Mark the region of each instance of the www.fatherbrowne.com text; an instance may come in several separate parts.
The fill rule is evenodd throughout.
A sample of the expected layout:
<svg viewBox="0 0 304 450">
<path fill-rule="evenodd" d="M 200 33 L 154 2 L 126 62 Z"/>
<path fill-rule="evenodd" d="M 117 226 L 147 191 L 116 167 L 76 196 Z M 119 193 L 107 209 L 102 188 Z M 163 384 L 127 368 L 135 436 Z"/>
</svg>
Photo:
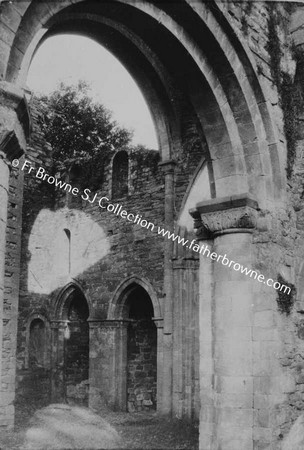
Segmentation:
<svg viewBox="0 0 304 450">
<path fill-rule="evenodd" d="M 262 283 L 288 294 L 291 292 L 291 288 L 272 279 L 268 278 L 256 271 L 243 266 L 237 262 L 228 258 L 226 254 L 222 255 L 216 253 L 210 250 L 208 246 L 203 244 L 199 245 L 195 239 L 190 241 L 155 224 L 146 220 L 139 214 L 130 213 L 124 209 L 122 205 L 110 203 L 110 199 L 105 196 L 100 197 L 98 193 L 93 194 L 89 188 L 82 191 L 68 183 L 58 178 L 48 174 L 43 167 L 35 168 L 30 161 L 25 160 L 21 168 L 22 171 L 35 174 L 36 178 L 46 182 L 58 188 L 70 193 L 74 196 L 81 196 L 82 200 L 93 204 L 97 204 L 101 208 L 133 223 L 149 230 L 161 236 L 179 244 L 193 251 L 209 258 L 246 275 Z M 11 163 L 15 167 L 19 166 L 20 161 L 16 159 Z"/>
</svg>

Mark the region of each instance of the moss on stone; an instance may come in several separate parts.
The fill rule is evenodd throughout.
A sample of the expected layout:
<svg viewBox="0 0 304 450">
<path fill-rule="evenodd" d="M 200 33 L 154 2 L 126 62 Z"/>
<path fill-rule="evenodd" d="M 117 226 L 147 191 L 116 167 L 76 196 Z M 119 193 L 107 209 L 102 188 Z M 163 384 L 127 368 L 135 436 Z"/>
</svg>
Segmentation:
<svg viewBox="0 0 304 450">
<path fill-rule="evenodd" d="M 271 2 L 269 6 L 268 33 L 268 42 L 267 47 L 270 57 L 270 68 L 273 81 L 278 90 L 279 96 L 279 103 L 282 109 L 284 120 L 284 130 L 286 138 L 287 152 L 287 167 L 286 165 L 287 178 L 290 179 L 292 175 L 296 152 L 298 99 L 298 92 L 291 75 L 281 70 L 281 60 L 283 55 L 281 42 L 279 38 L 278 29 L 283 26 L 283 18 L 281 13 L 279 12 L 276 4 Z M 294 48 L 291 49 L 294 58 L 296 59 L 297 55 Z"/>
</svg>

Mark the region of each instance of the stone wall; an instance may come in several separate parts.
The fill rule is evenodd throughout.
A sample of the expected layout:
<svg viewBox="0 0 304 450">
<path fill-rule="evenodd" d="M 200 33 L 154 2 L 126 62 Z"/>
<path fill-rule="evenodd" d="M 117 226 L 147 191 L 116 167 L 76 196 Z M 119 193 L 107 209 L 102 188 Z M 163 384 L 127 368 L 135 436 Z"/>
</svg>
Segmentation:
<svg viewBox="0 0 304 450">
<path fill-rule="evenodd" d="M 128 393 L 128 409 L 130 412 L 156 409 L 157 396 L 156 395 L 157 385 L 156 381 L 157 371 L 157 331 L 155 325 L 152 321 L 146 321 L 142 320 L 128 326 L 128 347 L 127 351 L 128 365 L 127 385 Z"/>
<path fill-rule="evenodd" d="M 183 247 L 177 248 L 150 231 L 116 216 L 97 205 L 101 195 L 111 199 L 113 150 L 105 164 L 103 182 L 85 200 L 69 196 L 26 174 L 24 203 L 18 346 L 18 370 L 25 370 L 29 321 L 38 315 L 48 323 L 53 322 L 64 286 L 73 281 L 82 289 L 88 301 L 90 312 L 90 395 L 95 400 L 104 400 L 114 407 L 125 408 L 121 400 L 127 391 L 127 379 L 120 379 L 117 399 L 115 382 L 127 366 L 127 355 L 122 343 L 127 341 L 128 320 L 123 314 L 109 315 L 109 307 L 124 281 L 135 276 L 146 281 L 162 313 L 158 320 L 157 384 L 164 377 L 156 398 L 166 403 L 164 411 L 187 417 L 197 416 L 201 405 L 201 448 L 249 449 L 278 448 L 295 420 L 303 411 L 303 364 L 302 351 L 303 329 L 303 135 L 302 42 L 297 33 L 303 26 L 301 6 L 284 2 L 222 2 L 180 2 L 177 9 L 167 2 L 145 6 L 145 15 L 134 6 L 134 20 L 128 20 L 128 6 L 119 4 L 112 10 L 108 3 L 101 3 L 95 12 L 114 21 L 118 30 L 130 29 L 138 39 L 140 58 L 129 41 L 109 40 L 109 48 L 121 48 L 133 62 L 123 60 L 138 78 L 153 106 L 165 165 L 158 168 L 159 156 L 156 152 L 132 150 L 129 154 L 128 194 L 116 200 L 129 212 L 138 213 L 149 222 L 176 230 L 191 239 L 193 234 L 178 227 L 176 223 L 189 185 L 197 166 L 207 157 L 210 168 L 211 195 L 217 198 L 214 217 L 208 212 L 209 204 L 200 205 L 200 213 L 208 231 L 201 239 L 213 248 L 291 287 L 290 296 L 210 262 Z M 54 11 L 43 4 L 39 10 L 32 8 L 18 31 L 23 12 L 21 6 L 8 4 L 4 9 L 5 31 L 1 35 L 2 73 L 12 82 L 17 78 L 26 43 Z M 51 167 L 50 148 L 44 143 L 36 120 L 28 157 L 38 165 Z M 13 389 L 14 337 L 11 344 L 4 338 L 3 365 L 9 376 L 2 375 L 3 389 Z M 243 226 L 240 201 L 254 202 L 249 209 L 254 219 L 248 228 Z M 15 317 L 17 299 L 7 291 L 6 317 Z M 198 356 L 198 327 L 200 331 L 200 406 L 197 400 L 199 389 Z M 115 305 L 117 313 L 127 291 L 123 290 Z M 11 326 L 8 334 L 14 336 L 14 319 L 4 324 Z M 76 13 L 82 13 L 77 6 L 69 6 Z M 6 398 L 12 404 L 13 393 Z M 97 202 L 90 203 L 96 193 Z"/>
<path fill-rule="evenodd" d="M 6 238 L 6 250 L 4 292 L 3 319 L 3 338 L 2 361 L 1 395 L 7 405 L 3 415 L 0 420 L 0 424 L 5 425 L 11 425 L 11 420 L 14 410 L 14 405 L 15 377 L 16 371 L 15 367 L 17 322 L 18 313 L 19 293 L 20 262 L 21 240 L 22 206 L 23 184 L 23 174 L 17 170 L 12 168 L 11 170 L 9 184 L 9 205 L 7 221 Z"/>
<path fill-rule="evenodd" d="M 285 437 L 296 419 L 303 414 L 303 359 L 302 354 L 303 298 L 303 252 L 304 248 L 302 218 L 303 134 L 302 130 L 303 92 L 300 80 L 302 51 L 298 34 L 295 39 L 294 30 L 301 26 L 300 11 L 295 4 L 264 2 L 222 2 L 222 9 L 228 12 L 227 17 L 251 53 L 256 62 L 259 78 L 271 105 L 279 136 L 286 147 L 287 196 L 285 205 L 275 211 L 263 211 L 260 216 L 260 225 L 253 236 L 255 268 L 268 277 L 278 280 L 291 288 L 291 294 L 287 295 L 256 285 L 252 286 L 258 299 L 254 312 L 253 347 L 254 356 L 260 361 L 255 364 L 253 386 L 255 411 L 253 418 L 254 433 L 253 437 L 256 447 L 272 445 L 279 449 L 281 440 Z M 291 27 L 293 14 L 296 19 L 296 26 Z"/>
<path fill-rule="evenodd" d="M 127 211 L 154 225 L 149 228 L 132 223 L 101 206 L 110 204 L 112 196 L 112 163 L 115 150 L 106 158 L 100 189 L 93 189 L 88 179 L 86 185 L 79 186 L 79 180 L 73 175 L 71 183 L 79 188 L 82 195 L 77 197 L 36 178 L 35 172 L 29 173 L 25 170 L 21 274 L 18 339 L 18 381 L 17 400 L 24 401 L 31 388 L 30 378 L 25 374 L 31 370 L 26 367 L 27 336 L 32 318 L 38 315 L 51 327 L 52 341 L 52 354 L 60 354 L 64 340 L 60 333 L 65 333 L 56 324 L 62 317 L 58 305 L 67 285 L 72 282 L 80 287 L 88 302 L 90 331 L 90 403 L 104 402 L 115 408 L 115 393 L 111 387 L 113 370 L 128 373 L 124 365 L 112 367 L 112 353 L 118 351 L 121 340 L 112 345 L 112 329 L 107 322 L 110 304 L 117 289 L 122 282 L 130 277 L 135 276 L 151 285 L 160 304 L 164 296 L 164 250 L 165 238 L 157 234 L 157 226 L 166 228 L 164 212 L 164 180 L 162 172 L 158 167 L 159 153 L 141 148 L 129 151 L 128 156 L 129 160 L 128 193 L 116 198 L 114 204 L 119 204 Z M 192 322 L 197 306 L 197 294 L 189 295 L 189 303 L 184 301 L 183 308 L 191 308 L 191 314 L 176 316 L 174 333 L 181 341 L 181 346 L 188 345 L 193 354 L 178 372 L 177 383 L 192 386 L 183 401 L 179 393 L 177 415 L 198 415 L 198 360 L 194 359 L 194 348 L 198 347 L 197 332 L 198 322 Z M 162 376 L 162 329 L 158 330 L 157 347 L 157 368 L 155 348 L 156 328 L 152 322 L 153 339 L 151 361 L 142 365 L 141 377 L 150 380 L 144 389 L 142 385 L 136 390 L 135 383 L 129 385 L 133 395 L 143 396 L 145 401 L 144 409 L 156 408 L 157 396 L 161 398 L 163 394 L 160 390 L 156 396 L 156 370 L 158 379 Z M 37 170 L 40 165 L 50 174 L 52 169 L 51 148 L 44 140 L 39 127 L 40 116 L 38 104 L 32 101 L 33 133 L 26 157 Z M 201 147 L 193 143 L 195 133 L 192 128 L 192 137 L 188 144 L 193 146 L 193 155 L 184 160 L 178 168 L 175 183 L 178 194 L 176 198 L 176 218 L 194 167 L 201 158 Z M 55 361 L 53 356 L 51 361 L 53 400 L 58 402 L 64 394 L 63 381 L 73 375 L 63 374 L 61 357 Z M 88 383 L 83 379 L 80 383 L 68 382 L 67 396 L 71 401 L 87 395 Z M 187 283 L 197 286 L 197 278 L 188 278 L 181 283 L 182 291 L 188 290 Z M 107 326 L 100 334 L 94 334 L 97 326 Z M 46 373 L 35 373 L 36 379 L 41 375 L 41 387 Z M 189 334 L 185 332 L 188 323 L 191 329 L 192 342 Z M 164 319 L 154 311 L 152 315 L 158 320 Z M 147 349 L 143 350 L 140 358 L 147 358 Z M 137 335 L 142 338 L 144 344 L 145 339 L 143 331 Z M 188 406 L 180 408 L 184 401 Z M 142 361 L 137 361 L 135 365 L 140 366 Z M 129 365 L 129 375 L 133 371 Z M 188 381 L 179 381 L 179 377 Z"/>
</svg>

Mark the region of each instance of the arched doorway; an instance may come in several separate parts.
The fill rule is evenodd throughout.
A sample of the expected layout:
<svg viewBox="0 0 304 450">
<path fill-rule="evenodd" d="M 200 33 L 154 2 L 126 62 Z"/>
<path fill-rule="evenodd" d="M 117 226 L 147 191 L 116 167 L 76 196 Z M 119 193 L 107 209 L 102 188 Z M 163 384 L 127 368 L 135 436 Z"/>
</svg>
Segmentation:
<svg viewBox="0 0 304 450">
<path fill-rule="evenodd" d="M 127 297 L 126 304 L 130 321 L 127 332 L 127 408 L 129 412 L 138 411 L 147 411 L 156 409 L 157 399 L 156 391 L 157 389 L 157 329 L 152 319 L 154 316 L 153 306 L 150 297 L 143 287 L 135 285 Z"/>
<path fill-rule="evenodd" d="M 68 330 L 65 341 L 65 353 L 64 357 L 65 363 L 65 373 L 66 399 L 68 403 L 88 404 L 88 389 L 89 367 L 89 328 L 87 320 L 89 315 L 89 309 L 85 298 L 80 290 L 74 290 L 70 295 L 67 302 L 68 306 L 67 314 L 68 320 Z"/>
<path fill-rule="evenodd" d="M 138 411 L 162 410 L 163 344 L 163 324 L 162 311 L 158 296 L 149 281 L 140 277 L 133 275 L 120 282 L 109 305 L 107 320 L 100 322 L 100 330 L 96 324 L 91 335 L 95 341 L 102 332 L 104 349 L 103 354 L 109 352 L 112 358 L 105 360 L 103 355 L 93 357 L 92 365 L 98 366 L 100 371 L 103 375 L 103 380 L 92 377 L 92 382 L 89 390 L 98 392 L 100 396 L 106 399 L 107 403 L 117 410 L 133 412 Z M 112 373 L 113 376 L 107 385 L 107 392 L 105 386 L 107 372 Z"/>
<path fill-rule="evenodd" d="M 50 402 L 50 375 L 51 355 L 49 343 L 50 341 L 50 324 L 47 315 L 36 312 L 29 316 L 25 324 L 24 357 L 24 363 L 19 369 L 16 375 L 16 397 L 15 404 L 17 409 L 21 410 L 26 405 L 35 408 L 44 406 Z"/>
<path fill-rule="evenodd" d="M 30 322 L 28 341 L 28 367 L 33 368 L 43 367 L 46 365 L 47 355 L 47 335 L 45 323 L 42 319 L 37 317 L 33 319 L 31 323 Z"/>
<path fill-rule="evenodd" d="M 89 327 L 88 323 L 89 311 L 88 303 L 83 293 L 79 287 L 72 284 L 63 290 L 57 303 L 56 314 L 59 319 L 53 322 L 53 333 L 52 396 L 53 400 L 62 401 L 73 404 L 88 405 L 89 376 Z"/>
</svg>

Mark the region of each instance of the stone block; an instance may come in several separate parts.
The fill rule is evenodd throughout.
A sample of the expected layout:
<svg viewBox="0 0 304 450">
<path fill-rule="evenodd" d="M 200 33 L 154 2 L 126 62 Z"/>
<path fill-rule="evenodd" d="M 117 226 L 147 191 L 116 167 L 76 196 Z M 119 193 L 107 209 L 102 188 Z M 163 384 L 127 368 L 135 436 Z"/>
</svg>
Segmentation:
<svg viewBox="0 0 304 450">
<path fill-rule="evenodd" d="M 269 409 L 255 409 L 254 412 L 254 426 L 258 427 L 259 428 L 269 428 L 270 426 L 270 413 Z"/>
<path fill-rule="evenodd" d="M 231 450 L 241 449 L 252 450 L 253 448 L 252 431 L 251 427 L 244 426 L 240 426 L 228 425 L 226 423 L 218 426 L 217 432 L 218 438 L 218 448 L 221 448 Z"/>
<path fill-rule="evenodd" d="M 216 358 L 214 364 L 215 370 L 218 370 L 219 375 L 230 376 L 248 376 L 252 375 L 252 358 L 250 344 L 245 342 L 241 342 L 237 340 L 230 340 L 228 341 L 223 341 L 217 342 L 215 346 Z"/>
<path fill-rule="evenodd" d="M 225 407 L 221 408 L 217 408 L 218 422 L 221 426 L 226 425 L 233 427 L 242 427 L 247 428 L 253 426 L 253 410 L 250 408 L 242 408 Z"/>
<path fill-rule="evenodd" d="M 1 20 L 5 23 L 8 28 L 14 32 L 16 31 L 21 20 L 21 16 L 12 5 L 8 4 L 6 4 L 1 13 Z"/>
<path fill-rule="evenodd" d="M 214 378 L 214 382 L 215 388 L 217 392 L 222 392 L 236 394 L 245 394 L 249 393 L 249 394 L 253 392 L 253 378 L 249 376 L 250 377 L 242 376 L 224 376 L 216 375 Z"/>
<path fill-rule="evenodd" d="M 279 339 L 279 334 L 277 329 L 273 327 L 262 327 L 254 326 L 252 332 L 253 330 L 253 340 L 256 341 L 278 341 Z"/>
<path fill-rule="evenodd" d="M 128 412 L 132 412 L 131 413 L 136 411 L 136 409 L 134 403 L 135 402 L 130 402 L 129 400 L 128 405 Z"/>
<path fill-rule="evenodd" d="M 254 405 L 254 409 L 260 410 L 262 409 L 266 410 L 270 408 L 271 404 L 271 397 L 268 395 L 262 394 L 258 394 L 254 393 L 253 400 L 254 400 L 253 405 Z"/>
<path fill-rule="evenodd" d="M 259 427 L 254 427 L 253 430 L 253 440 L 258 442 L 260 443 L 262 442 L 266 444 L 270 444 L 273 441 L 272 430 L 271 428 Z"/>
<path fill-rule="evenodd" d="M 255 327 L 263 327 L 261 328 L 273 327 L 275 326 L 274 313 L 273 311 L 263 311 L 255 312 L 253 313 L 254 317 L 254 322 L 253 322 Z"/>
<path fill-rule="evenodd" d="M 226 407 L 241 408 L 250 409 L 252 406 L 252 395 L 251 393 L 239 394 L 241 393 L 236 394 L 226 393 L 216 393 L 215 396 L 215 405 L 218 407 Z"/>
</svg>

